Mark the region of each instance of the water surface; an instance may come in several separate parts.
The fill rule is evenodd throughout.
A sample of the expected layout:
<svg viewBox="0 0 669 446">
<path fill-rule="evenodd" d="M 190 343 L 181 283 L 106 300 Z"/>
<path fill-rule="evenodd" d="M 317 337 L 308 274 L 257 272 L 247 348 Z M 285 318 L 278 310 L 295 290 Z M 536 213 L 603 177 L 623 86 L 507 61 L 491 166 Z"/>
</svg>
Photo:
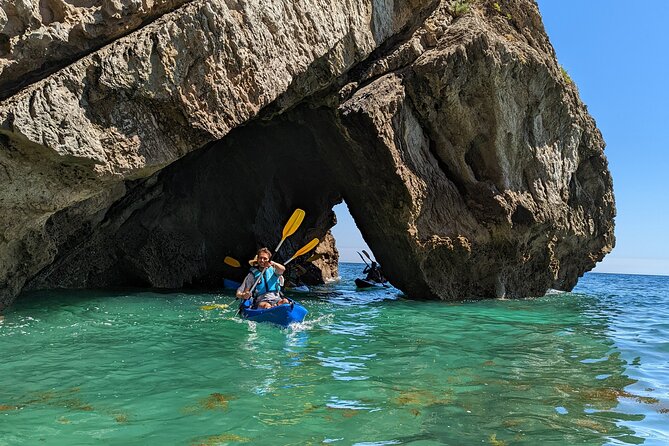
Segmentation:
<svg viewBox="0 0 669 446">
<path fill-rule="evenodd" d="M 179 445 L 258 444 L 409 445 L 669 444 L 669 277 L 586 274 L 573 293 L 556 293 L 536 299 L 446 303 L 406 301 L 396 289 L 356 290 L 352 282 L 362 265 L 341 265 L 342 281 L 315 289 L 309 295 L 294 295 L 310 310 L 305 323 L 287 329 L 242 321 L 234 316 L 233 292 L 210 293 L 100 292 L 41 292 L 22 297 L 0 324 L 0 445 L 119 445 L 148 444 Z M 202 310 L 203 304 L 231 304 L 227 309 Z"/>
</svg>

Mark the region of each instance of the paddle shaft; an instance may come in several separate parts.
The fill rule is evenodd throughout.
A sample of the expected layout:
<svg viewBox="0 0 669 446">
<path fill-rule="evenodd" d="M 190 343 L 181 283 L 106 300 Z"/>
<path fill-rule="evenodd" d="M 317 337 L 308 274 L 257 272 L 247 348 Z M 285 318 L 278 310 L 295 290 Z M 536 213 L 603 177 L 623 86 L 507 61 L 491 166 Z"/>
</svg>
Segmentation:
<svg viewBox="0 0 669 446">
<path fill-rule="evenodd" d="M 259 276 L 255 281 L 253 285 L 249 291 L 251 294 L 252 296 L 252 294 L 259 282 L 262 278 L 266 270 L 266 268 L 265 268 L 261 270 L 261 274 Z"/>
<path fill-rule="evenodd" d="M 370 261 L 374 261 L 373 260 L 367 251 L 363 249 L 362 251 L 365 255 Z"/>
<path fill-rule="evenodd" d="M 274 251 L 275 254 L 277 254 L 279 249 L 282 245 L 283 243 L 286 239 L 287 238 L 282 238 L 278 245 L 277 246 Z"/>
</svg>

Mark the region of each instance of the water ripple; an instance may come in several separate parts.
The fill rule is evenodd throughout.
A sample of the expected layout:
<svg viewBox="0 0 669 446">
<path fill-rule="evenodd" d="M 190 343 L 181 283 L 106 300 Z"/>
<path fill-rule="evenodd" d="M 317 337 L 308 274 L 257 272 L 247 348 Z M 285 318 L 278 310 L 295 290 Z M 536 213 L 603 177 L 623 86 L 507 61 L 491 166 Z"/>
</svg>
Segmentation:
<svg viewBox="0 0 669 446">
<path fill-rule="evenodd" d="M 394 289 L 357 292 L 352 281 L 360 266 L 342 265 L 342 282 L 318 287 L 300 299 L 309 310 L 307 321 L 284 329 L 237 319 L 231 293 L 43 292 L 24 297 L 0 324 L 0 377 L 0 419 L 0 444 L 136 444 L 139 438 L 169 444 L 331 444 L 639 444 L 669 444 L 669 278 L 586 274 L 573 294 L 553 292 L 543 298 L 452 303 L 407 301 Z M 209 311 L 201 306 L 219 304 Z"/>
</svg>

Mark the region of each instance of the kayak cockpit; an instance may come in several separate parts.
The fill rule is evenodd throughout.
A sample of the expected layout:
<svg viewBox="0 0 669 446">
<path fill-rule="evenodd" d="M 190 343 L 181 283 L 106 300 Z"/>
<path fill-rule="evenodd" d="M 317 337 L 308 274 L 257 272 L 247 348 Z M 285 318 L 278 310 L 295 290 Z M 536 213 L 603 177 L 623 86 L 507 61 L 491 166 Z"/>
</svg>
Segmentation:
<svg viewBox="0 0 669 446">
<path fill-rule="evenodd" d="M 289 304 L 284 304 L 264 309 L 256 308 L 252 308 L 251 300 L 249 299 L 241 303 L 239 312 L 241 317 L 248 320 L 256 322 L 268 322 L 287 327 L 289 324 L 302 322 L 308 312 L 305 307 L 291 300 Z"/>
</svg>

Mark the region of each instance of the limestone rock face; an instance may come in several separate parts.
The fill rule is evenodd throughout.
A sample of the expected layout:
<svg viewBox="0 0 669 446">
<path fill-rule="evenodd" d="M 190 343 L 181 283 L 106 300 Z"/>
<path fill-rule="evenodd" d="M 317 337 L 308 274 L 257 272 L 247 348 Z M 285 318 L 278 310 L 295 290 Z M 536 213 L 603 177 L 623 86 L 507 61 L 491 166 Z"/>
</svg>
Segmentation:
<svg viewBox="0 0 669 446">
<path fill-rule="evenodd" d="M 563 77 L 533 1 L 472 2 L 466 12 L 447 1 L 217 1 L 96 2 L 55 0 L 39 3 L 60 11 L 57 20 L 28 0 L 0 9 L 1 84 L 9 96 L 0 105 L 0 309 L 25 288 L 135 286 L 167 287 L 218 286 L 224 276 L 237 279 L 245 274 L 221 263 L 226 254 L 244 261 L 262 244 L 274 248 L 286 219 L 297 206 L 306 210 L 308 219 L 277 255 L 285 259 L 313 237 L 324 239 L 316 264 L 325 279 L 336 276 L 336 250 L 329 230 L 335 222 L 331 207 L 345 199 L 360 230 L 393 284 L 411 297 L 439 299 L 540 295 L 550 288 L 569 289 L 613 247 L 614 199 L 601 136 L 571 82 Z M 31 43 L 33 33 L 53 34 L 62 28 L 92 30 L 85 37 Z M 50 69 L 36 68 L 33 54 L 53 45 L 61 49 L 44 62 Z"/>
<path fill-rule="evenodd" d="M 87 0 L 10 0 L 0 2 L 0 100 L 48 73 L 54 72 L 82 56 L 95 50 L 117 38 L 136 29 L 163 14 L 185 3 L 188 0 L 105 0 L 101 1 Z"/>
<path fill-rule="evenodd" d="M 448 8 L 438 8 L 405 44 L 376 61 L 346 93 L 351 97 L 341 103 L 332 117 L 342 137 L 336 146 L 343 148 L 331 162 L 342 185 L 342 192 L 365 238 L 395 285 L 410 295 L 452 299 L 483 296 L 512 297 L 541 295 L 549 288 L 570 290 L 581 275 L 613 248 L 614 203 L 611 180 L 603 153 L 604 141 L 578 98 L 575 88 L 562 75 L 540 23 L 536 7 L 516 7 L 500 12 L 492 8 L 457 18 L 442 29 L 433 23 L 447 23 Z"/>
<path fill-rule="evenodd" d="M 249 121 L 269 104 L 285 109 L 327 86 L 377 48 L 380 43 L 410 24 L 411 12 L 430 6 L 428 1 L 415 0 L 379 7 L 365 1 L 353 2 L 314 0 L 296 4 L 287 1 L 237 2 L 195 0 L 59 70 L 3 101 L 0 107 L 0 161 L 3 186 L 0 198 L 2 238 L 0 248 L 0 301 L 6 302 L 22 288 L 26 280 L 48 265 L 62 249 L 45 230 L 48 220 L 56 213 L 81 204 L 87 208 L 93 200 L 99 203 L 94 220 L 119 197 L 113 193 L 123 181 L 146 178 L 191 151 L 223 137 L 232 129 Z M 80 228 L 62 227 L 63 234 L 78 233 Z"/>
</svg>

